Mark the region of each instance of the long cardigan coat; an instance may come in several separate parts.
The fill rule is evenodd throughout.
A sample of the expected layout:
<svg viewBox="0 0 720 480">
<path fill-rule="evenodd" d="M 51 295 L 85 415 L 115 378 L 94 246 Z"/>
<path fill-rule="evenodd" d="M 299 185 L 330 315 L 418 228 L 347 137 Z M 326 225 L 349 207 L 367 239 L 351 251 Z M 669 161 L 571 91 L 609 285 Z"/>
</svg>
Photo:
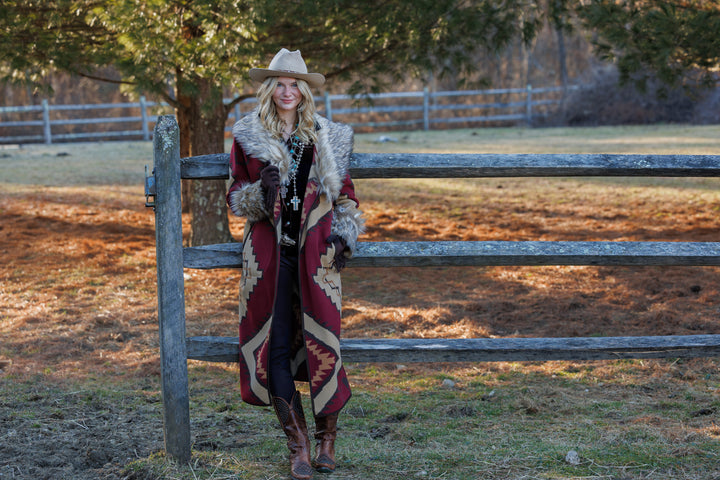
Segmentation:
<svg viewBox="0 0 720 480">
<path fill-rule="evenodd" d="M 341 286 L 340 275 L 332 264 L 336 248 L 326 240 L 333 234 L 341 235 L 347 245 L 346 256 L 352 256 L 358 236 L 363 230 L 363 221 L 348 169 L 353 146 L 353 132 L 349 126 L 338 124 L 316 114 L 317 140 L 302 207 L 299 246 L 299 300 L 296 311 L 298 318 L 291 368 L 296 380 L 309 381 L 313 412 L 319 416 L 336 413 L 347 403 L 351 393 L 340 355 Z M 276 198 L 273 212 L 266 211 L 260 173 L 267 164 L 277 165 L 283 182 L 287 179 L 290 157 L 285 144 L 271 135 L 262 125 L 256 110 L 236 123 L 232 131 L 234 139 L 230 160 L 233 182 L 226 197 L 233 214 L 247 217 L 242 255 L 243 265 L 240 289 L 240 383 L 242 400 L 255 405 L 270 405 L 268 374 L 269 351 L 280 251 L 282 205 L 280 197 Z"/>
</svg>

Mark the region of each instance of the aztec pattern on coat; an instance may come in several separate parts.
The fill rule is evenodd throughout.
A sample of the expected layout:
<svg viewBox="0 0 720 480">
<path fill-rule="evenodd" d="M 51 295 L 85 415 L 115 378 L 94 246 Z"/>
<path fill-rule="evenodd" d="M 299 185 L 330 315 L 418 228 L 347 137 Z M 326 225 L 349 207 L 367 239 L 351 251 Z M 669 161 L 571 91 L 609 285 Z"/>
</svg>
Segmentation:
<svg viewBox="0 0 720 480">
<path fill-rule="evenodd" d="M 309 381 L 313 411 L 317 416 L 338 413 L 352 395 L 340 356 L 341 285 L 340 275 L 332 265 L 336 249 L 325 240 L 332 234 L 340 235 L 349 247 L 345 254 L 351 257 L 364 224 L 348 171 L 353 145 L 352 127 L 332 122 L 318 115 L 315 120 L 319 130 L 301 214 L 298 270 L 300 279 L 298 322 L 291 367 L 296 380 Z M 270 405 L 268 374 L 269 350 L 280 250 L 282 202 L 277 196 L 273 213 L 265 210 L 259 172 L 270 163 L 279 167 L 282 183 L 288 178 L 290 156 L 284 143 L 273 137 L 263 127 L 255 110 L 235 124 L 233 131 L 234 141 L 230 159 L 233 181 L 226 198 L 233 214 L 247 217 L 244 234 L 243 267 L 240 289 L 240 383 L 243 401 L 257 405 Z"/>
</svg>

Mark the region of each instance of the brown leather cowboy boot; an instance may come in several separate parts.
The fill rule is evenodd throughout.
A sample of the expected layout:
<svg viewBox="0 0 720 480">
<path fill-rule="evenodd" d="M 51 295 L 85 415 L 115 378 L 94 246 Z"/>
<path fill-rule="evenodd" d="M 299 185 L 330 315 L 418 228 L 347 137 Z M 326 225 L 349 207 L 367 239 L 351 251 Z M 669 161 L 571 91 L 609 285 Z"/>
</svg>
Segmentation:
<svg viewBox="0 0 720 480">
<path fill-rule="evenodd" d="M 334 471 L 336 465 L 335 460 L 335 451 L 334 444 L 337 432 L 337 425 L 338 413 L 320 417 L 315 417 L 316 427 L 316 432 L 314 436 L 316 440 L 316 456 L 314 461 L 314 465 L 317 471 L 323 473 L 330 473 Z"/>
<path fill-rule="evenodd" d="M 296 391 L 291 400 L 290 404 L 280 397 L 273 397 L 273 406 L 283 429 L 287 437 L 287 444 L 290 451 L 290 461 L 291 473 L 293 480 L 308 480 L 312 478 L 313 470 L 310 460 L 310 444 L 305 417 L 300 399 L 300 393 Z"/>
</svg>

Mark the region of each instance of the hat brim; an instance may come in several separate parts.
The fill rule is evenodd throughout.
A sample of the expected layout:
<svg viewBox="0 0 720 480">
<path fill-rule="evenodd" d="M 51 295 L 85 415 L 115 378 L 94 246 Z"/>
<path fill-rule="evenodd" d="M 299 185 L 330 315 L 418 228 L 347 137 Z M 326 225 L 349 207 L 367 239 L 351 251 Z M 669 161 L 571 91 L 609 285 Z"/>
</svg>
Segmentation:
<svg viewBox="0 0 720 480">
<path fill-rule="evenodd" d="M 258 68 L 251 68 L 248 73 L 251 79 L 258 82 L 262 82 L 269 77 L 287 77 L 301 79 L 307 82 L 312 87 L 321 87 L 325 82 L 325 78 L 322 74 L 316 73 L 308 73 L 306 74 L 288 71 L 283 71 Z"/>
</svg>

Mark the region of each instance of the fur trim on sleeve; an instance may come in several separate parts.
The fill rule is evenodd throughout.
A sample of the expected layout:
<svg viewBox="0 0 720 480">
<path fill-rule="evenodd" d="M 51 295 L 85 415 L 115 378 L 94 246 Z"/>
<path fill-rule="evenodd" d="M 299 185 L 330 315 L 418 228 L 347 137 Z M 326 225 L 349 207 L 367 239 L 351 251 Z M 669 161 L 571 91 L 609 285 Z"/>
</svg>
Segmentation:
<svg viewBox="0 0 720 480">
<path fill-rule="evenodd" d="M 347 205 L 339 204 L 335 207 L 331 228 L 331 232 L 338 235 L 344 239 L 349 250 L 348 257 L 351 257 L 356 249 L 358 236 L 365 232 L 365 221 L 360 210 L 356 207 L 354 202 L 348 200 Z"/>
<path fill-rule="evenodd" d="M 252 183 L 246 184 L 240 188 L 231 192 L 229 196 L 229 205 L 232 212 L 238 216 L 245 216 L 251 222 L 256 222 L 269 216 L 264 207 L 264 194 L 260 181 Z"/>
</svg>

